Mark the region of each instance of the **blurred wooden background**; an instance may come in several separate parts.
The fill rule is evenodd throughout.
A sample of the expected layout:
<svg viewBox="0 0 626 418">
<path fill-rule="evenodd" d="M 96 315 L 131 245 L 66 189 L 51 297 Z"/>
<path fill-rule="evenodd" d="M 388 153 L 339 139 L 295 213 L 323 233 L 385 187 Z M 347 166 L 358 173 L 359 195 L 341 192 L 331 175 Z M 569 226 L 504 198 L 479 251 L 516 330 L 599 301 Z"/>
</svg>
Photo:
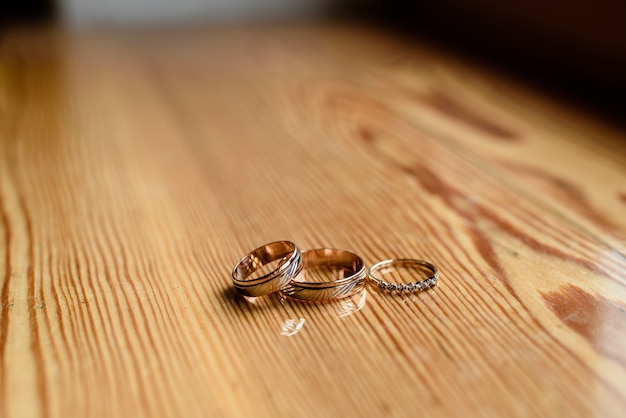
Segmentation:
<svg viewBox="0 0 626 418">
<path fill-rule="evenodd" d="M 621 131 L 523 85 L 422 42 L 405 40 L 360 25 L 322 24 L 186 30 L 69 33 L 18 28 L 4 33 L 0 48 L 0 417 L 274 416 L 622 416 L 626 406 L 626 137 Z M 246 251 L 275 239 L 292 239 L 303 249 L 330 246 L 360 253 L 367 264 L 389 257 L 428 258 L 441 268 L 440 286 L 436 290 L 412 296 L 392 296 L 370 289 L 360 297 L 319 306 L 267 298 L 252 304 L 234 297 L 229 270 Z"/>
</svg>

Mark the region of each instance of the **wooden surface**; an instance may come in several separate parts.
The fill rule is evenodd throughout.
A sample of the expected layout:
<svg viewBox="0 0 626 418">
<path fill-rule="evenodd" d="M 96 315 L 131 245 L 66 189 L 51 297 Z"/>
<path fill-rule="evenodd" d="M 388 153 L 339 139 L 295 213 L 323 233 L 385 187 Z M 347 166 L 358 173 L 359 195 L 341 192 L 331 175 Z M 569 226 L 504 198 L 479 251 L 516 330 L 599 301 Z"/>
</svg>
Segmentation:
<svg viewBox="0 0 626 418">
<path fill-rule="evenodd" d="M 626 135 L 525 87 L 431 47 L 354 25 L 308 25 L 300 26 L 115 33 L 75 33 L 20 29 L 5 32 L 0 42 L 0 417 L 16 417 L 465 416 L 625 416 L 626 392 Z M 236 261 L 252 248 L 276 239 L 292 239 L 302 248 L 335 247 L 359 253 L 368 265 L 391 256 L 431 259 L 441 269 L 440 286 L 433 291 L 401 298 L 369 290 L 358 298 L 318 306 L 267 298 L 251 304 L 234 296 L 229 273 Z"/>
</svg>

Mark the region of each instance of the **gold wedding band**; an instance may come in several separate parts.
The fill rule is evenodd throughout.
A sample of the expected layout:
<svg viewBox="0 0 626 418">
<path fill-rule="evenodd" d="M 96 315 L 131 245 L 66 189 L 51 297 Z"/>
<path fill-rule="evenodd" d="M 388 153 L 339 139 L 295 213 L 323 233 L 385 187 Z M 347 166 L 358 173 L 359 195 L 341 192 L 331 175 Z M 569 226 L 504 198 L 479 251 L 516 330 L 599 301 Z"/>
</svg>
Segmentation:
<svg viewBox="0 0 626 418">
<path fill-rule="evenodd" d="M 391 292 L 395 291 L 400 292 L 412 292 L 425 290 L 437 285 L 439 273 L 437 268 L 432 264 L 424 260 L 410 259 L 392 259 L 379 262 L 370 267 L 368 277 L 382 291 L 387 290 Z M 428 277 L 423 280 L 406 284 L 402 283 L 389 283 L 376 276 L 376 273 L 396 269 L 399 267 L 409 267 L 420 271 L 424 271 L 428 273 Z"/>
<path fill-rule="evenodd" d="M 294 299 L 317 302 L 348 297 L 356 293 L 365 286 L 366 268 L 361 258 L 352 252 L 334 249 L 323 248 L 306 251 L 302 253 L 302 268 L 298 274 L 292 278 L 286 286 L 280 289 L 282 294 Z M 318 277 L 323 275 L 331 276 L 331 280 L 319 281 L 307 281 L 308 276 L 313 276 L 312 272 Z"/>
<path fill-rule="evenodd" d="M 249 253 L 240 260 L 235 266 L 232 271 L 232 277 L 234 286 L 241 295 L 253 297 L 267 295 L 275 292 L 288 283 L 299 271 L 302 266 L 302 256 L 300 251 L 294 243 L 289 241 L 277 241 L 262 246 Z M 264 266 L 278 260 L 278 266 L 270 272 L 258 278 L 250 278 L 253 274 Z"/>
</svg>

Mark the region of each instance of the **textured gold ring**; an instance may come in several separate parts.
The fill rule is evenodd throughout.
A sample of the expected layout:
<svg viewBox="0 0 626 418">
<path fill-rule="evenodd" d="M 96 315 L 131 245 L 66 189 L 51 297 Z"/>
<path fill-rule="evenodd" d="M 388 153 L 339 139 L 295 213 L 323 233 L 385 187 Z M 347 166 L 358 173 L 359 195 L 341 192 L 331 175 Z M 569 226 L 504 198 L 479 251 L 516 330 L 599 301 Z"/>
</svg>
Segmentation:
<svg viewBox="0 0 626 418">
<path fill-rule="evenodd" d="M 368 277 L 382 291 L 412 292 L 425 290 L 437 286 L 439 273 L 437 268 L 432 264 L 424 260 L 410 259 L 392 259 L 379 262 L 370 267 Z M 402 283 L 388 283 L 375 275 L 386 270 L 392 270 L 400 267 L 409 267 L 418 270 L 428 272 L 428 277 L 423 280 L 406 284 Z"/>
<path fill-rule="evenodd" d="M 282 294 L 298 300 L 317 302 L 344 298 L 352 295 L 364 288 L 366 275 L 366 268 L 361 258 L 355 254 L 342 250 L 324 248 L 309 250 L 302 253 L 302 269 L 286 286 L 281 289 Z M 314 277 L 317 281 L 308 280 Z M 326 279 L 320 282 L 320 278 Z"/>
<path fill-rule="evenodd" d="M 293 242 L 287 241 L 277 241 L 262 246 L 249 253 L 240 260 L 235 266 L 232 271 L 232 277 L 234 286 L 241 295 L 254 297 L 266 295 L 277 291 L 291 280 L 299 271 L 302 265 L 301 260 L 301 252 Z M 275 261 L 279 261 L 277 267 L 270 272 L 260 277 L 252 278 L 253 273 L 261 269 L 262 267 Z"/>
</svg>

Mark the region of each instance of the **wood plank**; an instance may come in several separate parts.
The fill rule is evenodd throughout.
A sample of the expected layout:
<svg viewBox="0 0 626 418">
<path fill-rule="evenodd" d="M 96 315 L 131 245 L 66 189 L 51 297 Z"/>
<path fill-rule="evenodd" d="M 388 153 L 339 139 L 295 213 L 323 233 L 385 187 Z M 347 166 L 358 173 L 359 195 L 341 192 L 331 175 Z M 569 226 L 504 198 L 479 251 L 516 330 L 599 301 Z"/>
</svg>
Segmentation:
<svg viewBox="0 0 626 418">
<path fill-rule="evenodd" d="M 624 134 L 482 68 L 472 67 L 426 45 L 407 43 L 361 26 L 312 25 L 277 27 L 204 29 L 155 33 L 65 33 L 27 30 L 9 32 L 0 48 L 0 194 L 1 222 L 0 416 L 414 416 L 417 408 L 430 416 L 619 416 L 626 406 L 626 330 L 623 325 L 626 306 L 623 200 L 626 172 Z M 387 295 L 372 289 L 349 300 L 319 305 L 265 298 L 249 303 L 234 296 L 229 271 L 243 253 L 268 241 L 287 238 L 304 249 L 329 246 L 357 252 L 368 265 L 388 257 L 428 258 L 442 270 L 438 289 L 411 296 Z"/>
</svg>

